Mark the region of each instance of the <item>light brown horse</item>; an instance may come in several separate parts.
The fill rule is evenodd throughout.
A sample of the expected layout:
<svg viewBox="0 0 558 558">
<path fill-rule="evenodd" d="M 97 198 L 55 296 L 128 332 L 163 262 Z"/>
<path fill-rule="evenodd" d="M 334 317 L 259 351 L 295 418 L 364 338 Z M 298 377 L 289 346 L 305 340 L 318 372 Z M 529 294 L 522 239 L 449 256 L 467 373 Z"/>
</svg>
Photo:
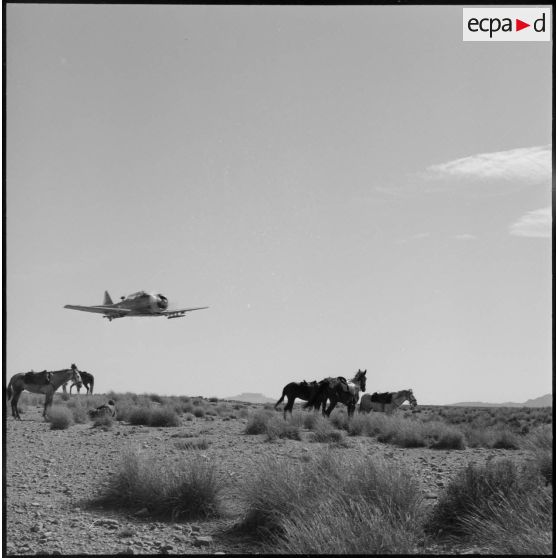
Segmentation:
<svg viewBox="0 0 558 558">
<path fill-rule="evenodd" d="M 400 407 L 405 401 L 409 401 L 412 408 L 417 407 L 417 401 L 411 389 L 395 392 L 377 393 L 371 394 L 365 394 L 362 396 L 359 408 L 359 412 L 370 412 L 370 411 L 391 413 Z"/>
<path fill-rule="evenodd" d="M 7 390 L 8 401 L 11 399 L 12 416 L 16 419 L 21 420 L 18 410 L 17 405 L 22 392 L 26 390 L 32 393 L 45 394 L 45 399 L 43 417 L 47 420 L 47 409 L 52 403 L 55 391 L 63 384 L 70 379 L 81 387 L 82 383 L 81 377 L 76 365 L 72 364 L 70 369 L 66 369 L 49 372 L 45 371 L 36 373 L 32 372 L 24 373 L 18 373 L 12 376 L 8 385 Z"/>
</svg>

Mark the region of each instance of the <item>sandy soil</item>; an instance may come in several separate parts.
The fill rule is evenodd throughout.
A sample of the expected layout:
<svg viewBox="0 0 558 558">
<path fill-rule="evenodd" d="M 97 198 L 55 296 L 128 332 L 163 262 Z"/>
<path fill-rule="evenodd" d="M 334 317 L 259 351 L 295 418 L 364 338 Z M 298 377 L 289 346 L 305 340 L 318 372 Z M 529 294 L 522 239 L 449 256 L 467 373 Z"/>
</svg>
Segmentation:
<svg viewBox="0 0 558 558">
<path fill-rule="evenodd" d="M 305 459 L 311 452 L 324 445 L 306 441 L 309 432 L 303 432 L 303 441 L 287 440 L 266 442 L 263 435 L 244 435 L 246 419 L 221 420 L 196 419 L 174 428 L 151 428 L 116 422 L 111 430 L 104 431 L 89 424 L 74 425 L 65 430 L 50 430 L 50 424 L 43 421 L 40 408 L 29 408 L 20 422 L 9 417 L 5 420 L 5 504 L 6 530 L 4 534 L 7 554 L 161 554 L 255 553 L 256 549 L 247 542 L 222 536 L 223 530 L 239 520 L 243 509 L 239 491 L 243 482 L 251 477 L 256 463 L 270 455 L 278 460 Z M 177 434 L 186 433 L 207 439 L 209 448 L 195 451 L 205 459 L 216 464 L 219 477 L 228 488 L 224 493 L 225 515 L 219 519 L 177 523 L 152 521 L 134 509 L 126 513 L 90 508 L 87 503 L 119 468 L 123 452 L 129 448 L 168 457 L 179 456 L 186 450 L 176 448 Z M 332 450 L 344 452 L 349 460 L 355 453 L 380 455 L 397 466 L 403 464 L 415 473 L 420 480 L 426 506 L 433 505 L 444 486 L 470 462 L 480 463 L 497 456 L 512 456 L 516 459 L 529 458 L 523 451 L 476 449 L 457 450 L 405 449 L 383 444 L 366 437 L 347 437 L 349 447 Z M 423 550 L 428 553 L 460 553 L 483 552 L 479 549 L 433 547 Z"/>
</svg>

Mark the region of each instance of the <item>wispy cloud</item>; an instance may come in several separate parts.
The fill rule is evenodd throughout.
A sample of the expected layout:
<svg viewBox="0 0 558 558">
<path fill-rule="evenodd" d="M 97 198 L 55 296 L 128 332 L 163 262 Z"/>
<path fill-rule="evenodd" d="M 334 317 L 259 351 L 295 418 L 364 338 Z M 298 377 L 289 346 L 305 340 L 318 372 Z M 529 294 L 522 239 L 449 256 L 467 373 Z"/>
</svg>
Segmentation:
<svg viewBox="0 0 558 558">
<path fill-rule="evenodd" d="M 433 181 L 453 179 L 472 179 L 484 181 L 492 181 L 501 180 L 519 182 L 525 185 L 541 184 L 551 180 L 552 162 L 550 145 L 515 149 L 497 152 L 478 154 L 440 164 L 433 165 L 427 168 L 422 176 L 427 179 Z"/>
<path fill-rule="evenodd" d="M 517 236 L 539 238 L 550 238 L 552 229 L 552 217 L 551 206 L 529 212 L 523 216 L 516 222 L 511 225 L 509 229 L 510 234 Z"/>
<path fill-rule="evenodd" d="M 397 183 L 376 186 L 375 190 L 382 195 L 399 198 L 420 196 L 426 194 L 444 194 L 483 197 L 502 196 L 528 187 L 539 186 L 550 187 L 552 175 L 552 157 L 550 144 L 502 151 L 477 154 L 429 166 L 423 170 L 409 174 L 404 179 Z"/>
</svg>

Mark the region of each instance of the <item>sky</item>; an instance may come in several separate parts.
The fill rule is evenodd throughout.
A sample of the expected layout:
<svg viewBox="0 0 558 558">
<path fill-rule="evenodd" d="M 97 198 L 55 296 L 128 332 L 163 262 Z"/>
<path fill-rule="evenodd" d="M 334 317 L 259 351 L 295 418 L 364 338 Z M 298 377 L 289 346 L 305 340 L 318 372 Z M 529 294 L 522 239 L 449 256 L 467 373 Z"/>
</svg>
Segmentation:
<svg viewBox="0 0 558 558">
<path fill-rule="evenodd" d="M 5 382 L 18 371 L 68 368 L 72 362 L 95 376 L 95 390 L 229 398 L 247 391 L 278 399 L 286 383 L 368 371 L 367 392 L 413 389 L 419 404 L 448 404 L 461 401 L 520 402 L 552 392 L 552 42 L 463 42 L 461 6 L 295 6 L 6 4 L 5 23 Z M 64 304 L 99 305 L 106 289 L 114 300 L 140 290 L 165 294 L 173 307 L 210 306 L 179 319 L 129 317 L 110 322 L 99 315 L 64 309 Z"/>
</svg>

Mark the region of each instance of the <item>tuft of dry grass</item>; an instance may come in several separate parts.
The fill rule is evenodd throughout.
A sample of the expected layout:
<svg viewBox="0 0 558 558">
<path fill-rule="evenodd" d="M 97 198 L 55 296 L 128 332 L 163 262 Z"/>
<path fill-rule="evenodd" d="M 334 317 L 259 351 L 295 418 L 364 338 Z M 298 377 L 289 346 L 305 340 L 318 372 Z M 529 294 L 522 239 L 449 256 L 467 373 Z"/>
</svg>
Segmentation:
<svg viewBox="0 0 558 558">
<path fill-rule="evenodd" d="M 107 431 L 113 427 L 114 422 L 114 418 L 104 413 L 103 415 L 95 417 L 93 420 L 93 428 L 100 428 Z"/>
<path fill-rule="evenodd" d="M 272 441 L 278 438 L 283 439 L 301 440 L 300 431 L 300 427 L 296 425 L 285 421 L 281 418 L 281 419 L 276 416 L 272 416 L 266 424 L 265 432 L 267 437 L 267 440 Z"/>
<path fill-rule="evenodd" d="M 320 452 L 308 461 L 282 462 L 269 458 L 260 464 L 256 475 L 248 483 L 243 490 L 247 503 L 247 511 L 238 529 L 261 541 L 263 553 L 330 553 L 406 553 L 416 548 L 420 535 L 420 511 L 421 496 L 417 481 L 407 470 L 390 468 L 384 462 L 364 455 L 348 464 L 342 454 Z"/>
<path fill-rule="evenodd" d="M 174 409 L 168 406 L 152 407 L 145 407 L 135 406 L 128 411 L 128 421 L 134 425 L 142 425 L 156 427 L 174 427 L 180 425 L 180 419 L 174 410 Z"/>
<path fill-rule="evenodd" d="M 73 424 L 73 416 L 71 411 L 67 407 L 60 405 L 53 405 L 48 411 L 48 419 L 50 423 L 50 430 L 61 430 L 66 429 Z"/>
<path fill-rule="evenodd" d="M 245 431 L 246 434 L 254 435 L 259 434 L 265 434 L 267 431 L 267 426 L 269 422 L 274 415 L 272 411 L 263 409 L 259 409 L 254 412 L 249 416 Z"/>
<path fill-rule="evenodd" d="M 508 507 L 515 510 L 512 504 L 513 498 L 530 499 L 533 494 L 537 495 L 543 487 L 543 477 L 535 471 L 533 465 L 520 466 L 510 459 L 503 459 L 491 460 L 483 466 L 477 466 L 469 464 L 465 470 L 454 478 L 438 501 L 426 525 L 426 530 L 431 533 L 440 533 L 460 537 L 472 535 L 470 528 L 470 522 L 476 517 L 492 518 L 500 516 L 503 509 L 502 502 L 507 502 Z"/>
<path fill-rule="evenodd" d="M 145 457 L 135 452 L 127 452 L 124 456 L 120 469 L 110 477 L 100 495 L 92 501 L 92 505 L 99 505 L 124 510 L 147 508 L 151 516 L 173 520 L 203 518 L 219 515 L 220 502 L 219 495 L 221 488 L 217 481 L 214 465 L 198 459 L 188 461 L 172 462 L 166 461 L 159 456 Z"/>
<path fill-rule="evenodd" d="M 318 416 L 312 427 L 312 433 L 310 437 L 310 442 L 326 443 L 339 444 L 341 445 L 346 443 L 345 436 L 345 432 L 336 429 L 327 417 Z"/>
<path fill-rule="evenodd" d="M 477 545 L 486 549 L 487 553 L 510 555 L 553 555 L 553 524 L 554 502 L 551 490 L 540 487 L 530 493 L 511 493 L 506 495 L 498 494 L 492 499 L 491 505 L 487 509 L 481 506 L 479 510 L 474 510 L 462 519 L 462 524 L 472 541 Z"/>
</svg>

